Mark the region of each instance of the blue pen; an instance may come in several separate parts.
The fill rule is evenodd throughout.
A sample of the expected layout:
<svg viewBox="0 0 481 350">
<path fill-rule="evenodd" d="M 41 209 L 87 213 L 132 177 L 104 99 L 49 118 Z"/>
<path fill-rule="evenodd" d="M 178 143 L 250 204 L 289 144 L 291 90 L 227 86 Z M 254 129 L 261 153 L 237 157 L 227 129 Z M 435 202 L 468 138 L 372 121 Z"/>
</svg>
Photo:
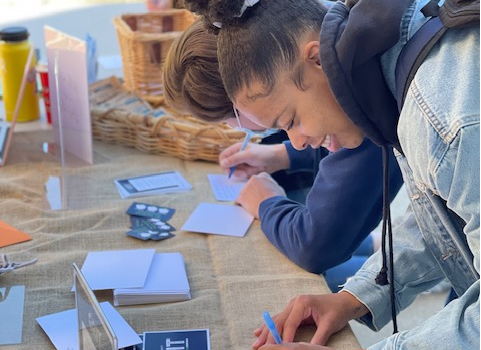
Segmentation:
<svg viewBox="0 0 481 350">
<path fill-rule="evenodd" d="M 275 340 L 276 344 L 282 344 L 282 339 L 277 330 L 274 322 L 270 315 L 266 310 L 264 313 L 263 311 L 263 317 L 268 328 L 273 336 Z"/>
<path fill-rule="evenodd" d="M 239 152 L 244 151 L 247 146 L 251 138 L 254 134 L 252 132 L 246 131 L 246 135 L 240 148 Z M 236 166 L 232 166 L 230 169 L 228 176 L 228 178 L 229 180 L 236 169 Z"/>
</svg>

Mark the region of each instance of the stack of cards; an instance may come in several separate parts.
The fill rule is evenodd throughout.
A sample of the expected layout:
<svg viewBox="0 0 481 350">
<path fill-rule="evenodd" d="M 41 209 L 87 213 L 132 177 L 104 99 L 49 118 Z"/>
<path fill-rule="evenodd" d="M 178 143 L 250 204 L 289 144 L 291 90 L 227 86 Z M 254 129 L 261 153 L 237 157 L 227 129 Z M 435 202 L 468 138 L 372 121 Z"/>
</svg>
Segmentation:
<svg viewBox="0 0 481 350">
<path fill-rule="evenodd" d="M 183 255 L 177 252 L 171 253 L 156 253 L 153 259 L 145 282 L 143 288 L 118 288 L 113 290 L 114 302 L 114 306 L 127 305 L 173 302 L 191 300 L 190 288 L 187 276 Z"/>
<path fill-rule="evenodd" d="M 177 230 L 172 226 L 168 222 L 175 212 L 175 209 L 137 202 L 134 202 L 127 211 L 130 216 L 131 226 L 131 230 L 127 232 L 127 235 L 142 240 L 162 240 L 176 236 L 171 232 Z"/>
</svg>

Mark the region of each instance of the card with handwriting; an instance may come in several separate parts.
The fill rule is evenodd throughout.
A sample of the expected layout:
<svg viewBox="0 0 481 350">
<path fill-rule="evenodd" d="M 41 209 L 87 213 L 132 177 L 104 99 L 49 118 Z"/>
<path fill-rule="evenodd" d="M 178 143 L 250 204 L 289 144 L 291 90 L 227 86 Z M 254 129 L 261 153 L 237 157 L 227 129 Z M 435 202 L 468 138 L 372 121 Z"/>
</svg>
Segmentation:
<svg viewBox="0 0 481 350">
<path fill-rule="evenodd" d="M 229 179 L 227 174 L 208 174 L 208 179 L 211 186 L 213 192 L 215 196 L 218 201 L 234 201 L 238 196 L 240 192 L 245 186 L 247 182 L 246 180 Z"/>
</svg>

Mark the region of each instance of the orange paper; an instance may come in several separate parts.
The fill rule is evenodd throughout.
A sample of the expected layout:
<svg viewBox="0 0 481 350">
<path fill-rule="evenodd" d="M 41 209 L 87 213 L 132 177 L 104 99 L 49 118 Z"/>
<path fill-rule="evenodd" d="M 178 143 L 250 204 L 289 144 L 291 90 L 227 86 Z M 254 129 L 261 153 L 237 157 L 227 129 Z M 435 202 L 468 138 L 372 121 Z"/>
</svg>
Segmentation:
<svg viewBox="0 0 481 350">
<path fill-rule="evenodd" d="M 2 221 L 0 221 L 0 247 L 3 247 L 14 244 L 27 241 L 33 239 L 29 235 L 23 232 L 18 230 Z"/>
</svg>

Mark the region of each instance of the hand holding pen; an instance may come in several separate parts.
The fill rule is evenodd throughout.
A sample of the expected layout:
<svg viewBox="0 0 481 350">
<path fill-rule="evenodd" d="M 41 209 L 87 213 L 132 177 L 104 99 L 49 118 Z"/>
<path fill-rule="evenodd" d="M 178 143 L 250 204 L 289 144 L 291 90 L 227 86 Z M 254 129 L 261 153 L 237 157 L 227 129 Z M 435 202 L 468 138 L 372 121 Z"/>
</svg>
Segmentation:
<svg viewBox="0 0 481 350">
<path fill-rule="evenodd" d="M 241 152 L 245 150 L 250 140 L 254 134 L 250 132 L 246 132 L 245 138 L 244 139 L 239 150 L 239 152 Z M 228 176 L 229 180 L 235 171 L 236 170 L 236 166 L 232 166 L 230 169 Z"/>
<path fill-rule="evenodd" d="M 276 129 L 267 129 L 261 132 L 259 131 L 255 131 L 245 128 L 239 127 L 235 129 L 238 129 L 244 131 L 246 135 L 238 152 L 240 152 L 244 151 L 249 143 L 250 140 L 255 136 L 259 137 L 261 139 L 272 135 L 278 132 L 280 130 Z M 230 179 L 232 175 L 235 171 L 236 170 L 236 166 L 232 166 L 229 171 L 228 178 Z"/>
<path fill-rule="evenodd" d="M 263 311 L 263 316 L 264 320 L 276 343 L 277 344 L 282 344 L 282 339 L 276 328 L 276 326 L 272 318 L 268 312 L 266 310 L 264 313 Z"/>
</svg>

